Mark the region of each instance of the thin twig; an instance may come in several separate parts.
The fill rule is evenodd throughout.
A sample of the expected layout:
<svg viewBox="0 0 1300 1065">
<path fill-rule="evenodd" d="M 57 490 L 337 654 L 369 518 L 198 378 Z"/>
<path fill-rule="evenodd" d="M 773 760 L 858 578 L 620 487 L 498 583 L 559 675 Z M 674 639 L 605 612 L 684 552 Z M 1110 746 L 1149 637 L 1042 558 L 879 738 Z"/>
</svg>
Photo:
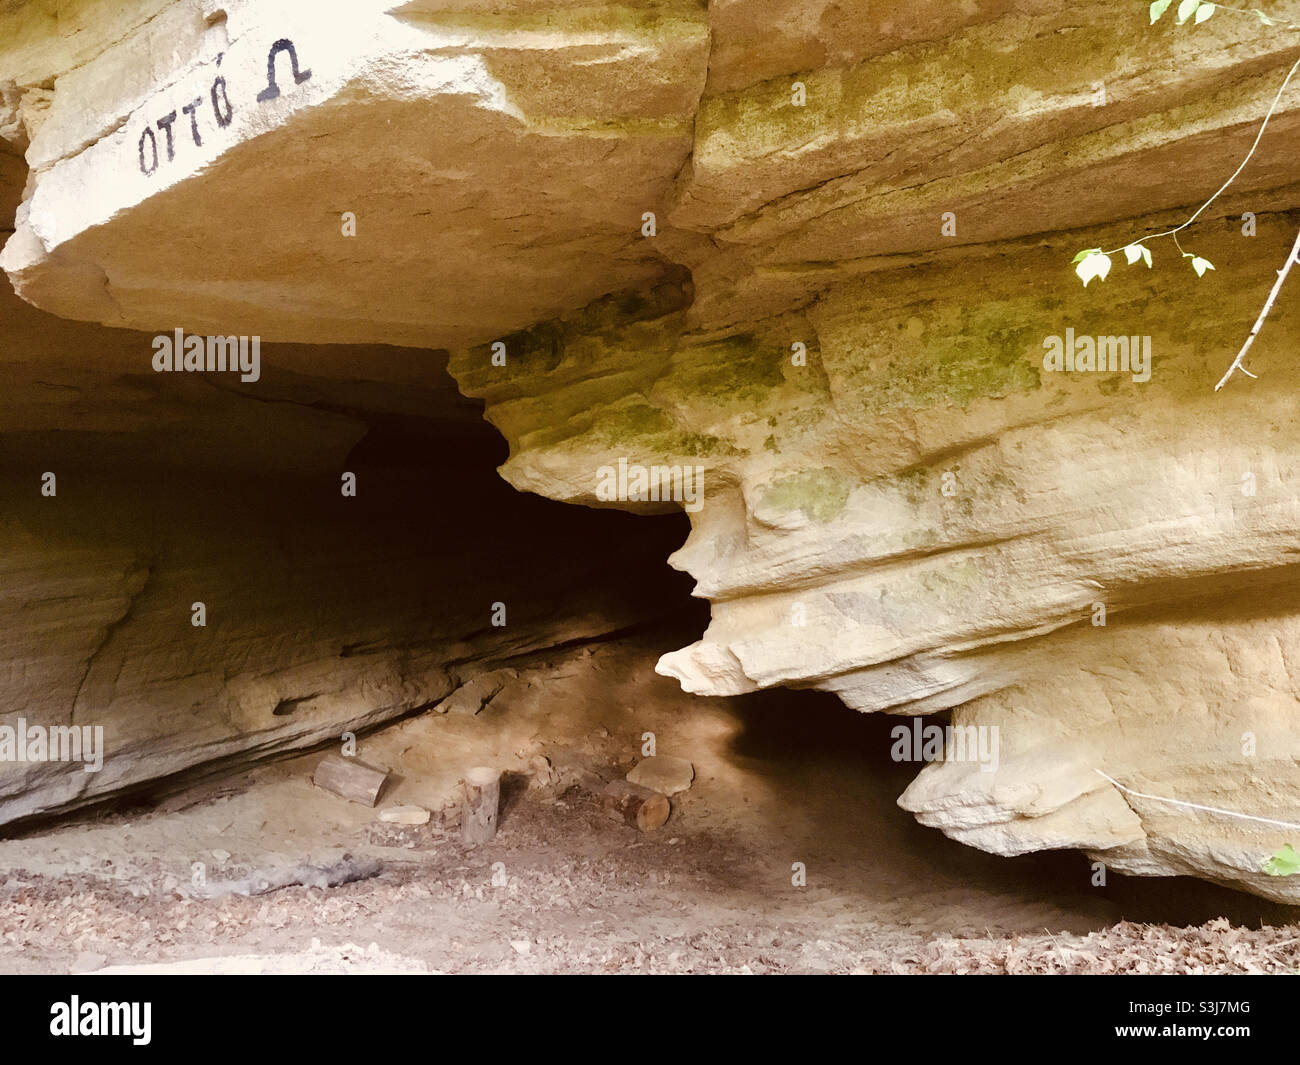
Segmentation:
<svg viewBox="0 0 1300 1065">
<path fill-rule="evenodd" d="M 1278 276 L 1260 313 L 1249 335 L 1230 367 L 1214 388 L 1217 393 L 1239 367 L 1249 376 L 1255 376 L 1242 366 L 1242 361 L 1261 329 L 1292 267 L 1300 254 L 1300 232 L 1298 232 L 1284 267 L 1278 271 Z"/>
</svg>

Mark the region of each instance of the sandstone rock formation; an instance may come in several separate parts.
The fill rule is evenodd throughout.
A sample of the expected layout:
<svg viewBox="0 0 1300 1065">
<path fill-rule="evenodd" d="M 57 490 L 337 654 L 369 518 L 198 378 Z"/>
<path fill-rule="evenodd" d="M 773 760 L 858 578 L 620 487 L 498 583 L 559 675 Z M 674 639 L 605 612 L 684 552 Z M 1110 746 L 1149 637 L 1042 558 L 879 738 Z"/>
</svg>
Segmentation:
<svg viewBox="0 0 1300 1065">
<path fill-rule="evenodd" d="M 890 6 L 751 0 L 583 5 L 552 0 L 436 0 L 353 4 L 325 19 L 311 3 L 132 0 L 113 8 L 38 0 L 0 8 L 0 132 L 24 159 L 0 154 L 0 176 L 24 189 L 0 262 L 19 296 L 51 314 L 137 333 L 52 325 L 6 303 L 1 353 L 17 384 L 2 427 L 36 471 L 75 415 L 112 440 L 103 461 L 119 470 L 143 447 L 186 469 L 197 451 L 260 467 L 255 434 L 282 433 L 285 468 L 336 477 L 363 407 L 372 419 L 416 419 L 442 363 L 371 345 L 448 349 L 450 373 L 511 447 L 501 474 L 519 490 L 592 507 L 689 513 L 691 537 L 671 558 L 711 604 L 712 622 L 697 644 L 665 655 L 659 669 L 706 696 L 785 686 L 834 690 L 851 709 L 917 716 L 952 710 L 954 725 L 998 728 L 997 766 L 951 760 L 925 767 L 900 801 L 924 823 L 999 854 L 1073 846 L 1120 872 L 1196 875 L 1289 901 L 1300 886 L 1259 870 L 1300 819 L 1295 543 L 1300 532 L 1290 374 L 1300 295 L 1279 302 L 1243 376 L 1213 393 L 1286 255 L 1297 223 L 1300 89 L 1285 94 L 1249 167 L 1181 239 L 1217 268 L 1199 282 L 1168 240 L 1153 244 L 1156 269 L 1118 267 L 1107 283 L 1080 287 L 1068 261 L 1080 247 L 1115 247 L 1182 222 L 1244 158 L 1295 54 L 1294 39 L 1247 18 L 1147 27 L 1146 3 L 909 0 Z M 154 572 L 84 518 L 66 563 L 35 533 L 34 473 L 23 473 L 30 571 L 63 574 L 65 596 L 97 599 L 76 649 L 48 643 L 51 658 L 85 660 L 101 706 L 137 691 L 96 651 Z M 265 382 L 159 383 L 150 370 L 150 334 L 176 328 L 278 341 Z M 1044 342 L 1069 336 L 1150 338 L 1150 373 L 1046 370 Z M 657 465 L 692 472 L 694 494 L 638 500 L 628 478 Z M 195 695 L 158 692 L 144 708 L 170 707 L 180 736 Z M 192 417 L 225 427 L 229 449 L 197 446 Z M 325 682 L 264 683 L 259 698 L 298 698 Z M 394 617 L 389 638 L 421 649 L 432 637 Z M 402 688 L 410 678 L 334 676 L 330 683 Z M 238 708 L 240 674 L 202 681 Z M 16 637 L 14 683 L 29 678 L 30 641 Z M 35 332 L 109 349 L 52 352 Z M 234 712 L 212 751 L 254 725 Z M 451 690 L 427 684 L 401 705 L 435 702 Z M 445 415 L 443 447 L 469 424 Z M 42 712 L 83 705 L 60 690 Z M 285 649 L 268 628 L 263 663 Z M 312 643 L 316 618 L 290 621 Z M 1299 19 L 1300 2 L 1269 9 Z"/>
</svg>

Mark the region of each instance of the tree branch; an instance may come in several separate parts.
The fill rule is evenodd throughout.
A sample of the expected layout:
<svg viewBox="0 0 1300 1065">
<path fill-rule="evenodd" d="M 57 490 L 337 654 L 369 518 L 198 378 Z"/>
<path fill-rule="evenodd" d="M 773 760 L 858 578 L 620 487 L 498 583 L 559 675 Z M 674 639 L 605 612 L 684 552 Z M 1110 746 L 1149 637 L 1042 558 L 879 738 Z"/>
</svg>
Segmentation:
<svg viewBox="0 0 1300 1065">
<path fill-rule="evenodd" d="M 1291 269 L 1295 265 L 1300 252 L 1300 232 L 1298 232 L 1284 267 L 1278 271 L 1278 276 L 1270 292 L 1266 302 L 1249 335 L 1230 367 L 1214 388 L 1216 392 L 1222 388 L 1236 370 L 1240 368 L 1249 375 L 1249 371 L 1245 370 L 1242 366 L 1243 359 L 1259 333 Z"/>
</svg>

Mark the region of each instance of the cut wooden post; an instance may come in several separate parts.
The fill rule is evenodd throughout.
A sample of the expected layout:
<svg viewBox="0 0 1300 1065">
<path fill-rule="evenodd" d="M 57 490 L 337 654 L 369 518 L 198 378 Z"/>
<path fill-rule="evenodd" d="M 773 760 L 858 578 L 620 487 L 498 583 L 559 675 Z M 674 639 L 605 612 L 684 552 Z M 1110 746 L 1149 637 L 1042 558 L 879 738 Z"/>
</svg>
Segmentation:
<svg viewBox="0 0 1300 1065">
<path fill-rule="evenodd" d="M 601 796 L 603 805 L 620 814 L 626 823 L 646 833 L 659 828 L 668 820 L 671 810 L 670 800 L 661 793 L 621 780 L 608 783 Z"/>
<path fill-rule="evenodd" d="M 375 805 L 388 774 L 359 762 L 355 759 L 332 755 L 322 760 L 316 768 L 313 779 L 315 785 L 345 799 L 371 807 Z"/>
<path fill-rule="evenodd" d="M 500 797 L 500 770 L 489 767 L 475 767 L 468 771 L 463 783 L 464 795 L 462 806 L 461 828 L 462 842 L 466 844 L 477 844 L 491 841 L 496 835 Z"/>
</svg>

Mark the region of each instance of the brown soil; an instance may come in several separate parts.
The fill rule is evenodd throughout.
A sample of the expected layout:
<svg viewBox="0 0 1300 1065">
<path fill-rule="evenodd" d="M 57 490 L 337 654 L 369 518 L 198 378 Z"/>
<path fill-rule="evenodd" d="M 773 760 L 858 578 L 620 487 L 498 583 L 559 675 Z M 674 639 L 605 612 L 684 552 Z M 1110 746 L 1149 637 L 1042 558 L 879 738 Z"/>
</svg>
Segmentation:
<svg viewBox="0 0 1300 1065">
<path fill-rule="evenodd" d="M 438 819 L 415 829 L 376 824 L 374 812 L 312 788 L 309 774 L 320 753 L 266 766 L 128 809 L 118 808 L 0 843 L 0 970 L 55 973 L 163 963 L 176 971 L 310 972 L 965 972 L 1028 973 L 1295 972 L 1300 964 L 1300 936 L 1286 909 L 1193 881 L 1111 879 L 1093 888 L 1089 861 L 1073 852 L 1006 859 L 976 852 L 915 824 L 893 801 L 916 769 L 888 761 L 888 721 L 864 718 L 812 693 L 782 693 L 740 700 L 694 700 L 663 680 L 645 681 L 657 642 L 629 640 L 537 663 L 477 717 L 423 715 L 362 740 L 365 759 L 394 770 L 396 783 L 379 805 L 418 801 L 436 810 L 466 765 L 480 759 L 523 766 L 543 752 L 559 769 L 574 759 L 620 769 L 633 762 L 644 729 L 656 731 L 660 752 L 691 757 L 698 776 L 662 830 L 644 835 L 614 820 L 570 780 L 508 776 L 500 830 L 494 843 L 469 849 Z M 213 883 L 279 864 L 328 863 L 345 852 L 383 862 L 380 876 L 330 889 L 288 887 L 262 896 L 206 898 L 191 886 L 195 861 Z M 791 882 L 796 862 L 806 866 L 807 886 Z"/>
</svg>

